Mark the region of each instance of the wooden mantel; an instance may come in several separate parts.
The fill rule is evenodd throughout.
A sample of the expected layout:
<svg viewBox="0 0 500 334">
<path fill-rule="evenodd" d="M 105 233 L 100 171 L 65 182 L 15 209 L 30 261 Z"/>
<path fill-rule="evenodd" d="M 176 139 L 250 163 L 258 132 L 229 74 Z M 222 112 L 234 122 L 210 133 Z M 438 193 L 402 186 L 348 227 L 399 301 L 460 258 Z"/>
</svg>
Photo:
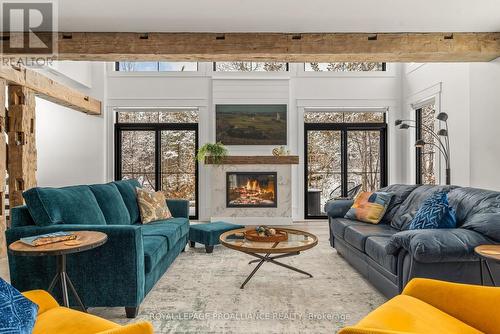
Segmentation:
<svg viewBox="0 0 500 334">
<path fill-rule="evenodd" d="M 220 164 L 231 165 L 241 165 L 260 164 L 283 165 L 288 165 L 299 164 L 299 156 L 293 155 L 287 156 L 226 156 Z M 205 164 L 214 164 L 213 159 L 209 156 L 205 158 Z"/>
</svg>

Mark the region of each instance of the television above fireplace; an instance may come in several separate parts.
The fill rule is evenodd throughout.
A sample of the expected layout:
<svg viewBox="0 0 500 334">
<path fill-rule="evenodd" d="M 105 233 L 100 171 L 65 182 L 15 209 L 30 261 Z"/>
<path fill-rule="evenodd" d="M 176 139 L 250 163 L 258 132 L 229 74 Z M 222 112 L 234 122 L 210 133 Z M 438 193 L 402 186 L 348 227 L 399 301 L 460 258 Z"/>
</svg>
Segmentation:
<svg viewBox="0 0 500 334">
<path fill-rule="evenodd" d="M 277 172 L 226 172 L 226 207 L 233 207 L 260 208 L 271 207 L 277 207 Z"/>
</svg>

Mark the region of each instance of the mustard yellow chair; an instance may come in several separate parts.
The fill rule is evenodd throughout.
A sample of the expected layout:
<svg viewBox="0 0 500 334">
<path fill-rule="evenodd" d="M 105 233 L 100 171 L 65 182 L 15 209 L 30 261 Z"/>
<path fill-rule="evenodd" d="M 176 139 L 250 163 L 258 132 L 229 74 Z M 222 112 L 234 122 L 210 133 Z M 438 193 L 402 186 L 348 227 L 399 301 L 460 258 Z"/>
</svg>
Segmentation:
<svg viewBox="0 0 500 334">
<path fill-rule="evenodd" d="M 417 278 L 409 282 L 402 294 L 393 298 L 369 314 L 357 324 L 340 330 L 340 334 L 434 334 L 478 334 L 482 333 L 491 334 L 500 333 L 500 288 L 461 284 L 447 282 L 428 279 L 421 279 Z"/>
<path fill-rule="evenodd" d="M 65 307 L 61 307 L 53 297 L 45 291 L 41 290 L 33 290 L 22 293 L 24 296 L 34 302 L 39 306 L 38 314 L 34 328 L 33 334 L 153 334 L 153 329 L 151 323 L 143 321 L 124 326 L 120 325 L 93 315 L 81 312 Z"/>
</svg>

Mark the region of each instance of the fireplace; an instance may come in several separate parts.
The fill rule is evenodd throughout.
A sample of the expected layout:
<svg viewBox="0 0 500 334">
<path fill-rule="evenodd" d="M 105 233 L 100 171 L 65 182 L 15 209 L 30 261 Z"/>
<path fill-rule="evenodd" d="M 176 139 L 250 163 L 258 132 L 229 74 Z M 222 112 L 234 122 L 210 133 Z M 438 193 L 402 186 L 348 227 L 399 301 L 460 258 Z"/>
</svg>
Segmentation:
<svg viewBox="0 0 500 334">
<path fill-rule="evenodd" d="M 277 172 L 226 172 L 226 207 L 233 207 L 260 208 L 267 207 L 277 207 Z"/>
</svg>

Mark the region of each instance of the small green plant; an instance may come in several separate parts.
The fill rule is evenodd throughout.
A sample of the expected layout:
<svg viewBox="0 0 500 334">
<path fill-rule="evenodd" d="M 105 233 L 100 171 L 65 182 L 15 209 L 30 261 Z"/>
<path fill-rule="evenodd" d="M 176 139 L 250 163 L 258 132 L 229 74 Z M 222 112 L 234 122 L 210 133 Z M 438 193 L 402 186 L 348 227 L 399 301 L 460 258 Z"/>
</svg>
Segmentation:
<svg viewBox="0 0 500 334">
<path fill-rule="evenodd" d="M 226 147 L 222 143 L 218 142 L 216 143 L 207 143 L 202 146 L 198 149 L 197 158 L 199 162 L 204 162 L 206 156 L 211 156 L 213 164 L 218 164 L 222 162 L 222 160 L 226 157 L 228 152 Z"/>
</svg>

